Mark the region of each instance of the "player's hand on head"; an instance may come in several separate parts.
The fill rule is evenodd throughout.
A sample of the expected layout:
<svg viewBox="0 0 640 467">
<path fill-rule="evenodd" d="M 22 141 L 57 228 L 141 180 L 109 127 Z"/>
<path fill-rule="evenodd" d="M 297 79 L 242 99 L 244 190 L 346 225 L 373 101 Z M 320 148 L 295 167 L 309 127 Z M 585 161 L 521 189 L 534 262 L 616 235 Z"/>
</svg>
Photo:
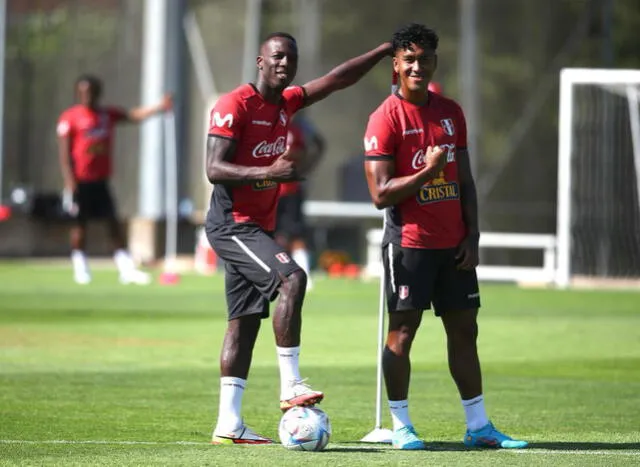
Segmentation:
<svg viewBox="0 0 640 467">
<path fill-rule="evenodd" d="M 444 149 L 437 145 L 435 146 L 428 146 L 426 151 L 425 162 L 425 170 L 430 171 L 434 170 L 439 171 L 443 170 L 446 163 L 446 157 Z"/>
<path fill-rule="evenodd" d="M 468 235 L 461 243 L 458 247 L 456 255 L 456 260 L 458 269 L 467 270 L 471 270 L 477 267 L 479 263 L 479 237 L 476 235 Z"/>
</svg>

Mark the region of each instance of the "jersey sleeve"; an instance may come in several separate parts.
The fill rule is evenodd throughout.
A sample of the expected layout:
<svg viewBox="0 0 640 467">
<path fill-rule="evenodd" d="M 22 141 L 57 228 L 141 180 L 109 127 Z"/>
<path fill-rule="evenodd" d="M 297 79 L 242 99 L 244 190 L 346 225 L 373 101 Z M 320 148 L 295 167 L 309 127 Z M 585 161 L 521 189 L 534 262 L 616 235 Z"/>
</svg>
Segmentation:
<svg viewBox="0 0 640 467">
<path fill-rule="evenodd" d="M 64 111 L 60 116 L 57 123 L 56 132 L 59 137 L 65 138 L 71 136 L 73 132 L 73 114 L 69 111 Z"/>
<path fill-rule="evenodd" d="M 219 98 L 210 113 L 210 117 L 208 135 L 215 136 L 236 140 L 240 138 L 244 123 L 245 110 L 240 99 L 236 96 L 232 94 L 226 94 Z"/>
<path fill-rule="evenodd" d="M 283 91 L 283 95 L 287 102 L 289 109 L 290 115 L 293 115 L 304 106 L 304 102 L 305 94 L 304 88 L 300 86 L 290 86 Z"/>
<path fill-rule="evenodd" d="M 365 158 L 369 160 L 384 159 L 392 159 L 395 155 L 395 133 L 389 120 L 382 112 L 377 111 L 370 116 L 365 135 L 364 140 Z"/>
<path fill-rule="evenodd" d="M 457 113 L 456 131 L 457 135 L 456 145 L 456 149 L 460 150 L 467 149 L 468 144 L 467 139 L 467 132 L 466 121 L 463 110 L 458 106 Z"/>
<path fill-rule="evenodd" d="M 108 107 L 107 110 L 110 120 L 115 123 L 128 120 L 128 111 L 121 107 Z"/>
</svg>

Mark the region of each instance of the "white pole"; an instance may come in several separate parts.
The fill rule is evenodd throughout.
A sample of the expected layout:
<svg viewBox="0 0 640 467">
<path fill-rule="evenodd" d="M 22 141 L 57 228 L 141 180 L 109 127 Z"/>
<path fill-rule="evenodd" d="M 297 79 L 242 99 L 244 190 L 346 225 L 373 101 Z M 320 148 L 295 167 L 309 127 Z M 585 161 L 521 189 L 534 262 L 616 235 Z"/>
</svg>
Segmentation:
<svg viewBox="0 0 640 467">
<path fill-rule="evenodd" d="M 262 11 L 262 0 L 246 0 L 246 6 L 244 44 L 242 75 L 242 82 L 246 83 L 254 81 L 256 77 L 257 71 L 256 59 L 259 53 L 259 45 L 261 29 Z"/>
<path fill-rule="evenodd" d="M 639 111 L 640 99 L 637 87 L 629 84 L 626 89 L 629 109 L 629 113 L 631 133 L 633 147 L 634 163 L 635 167 L 636 183 L 638 206 L 640 206 L 640 118 Z"/>
<path fill-rule="evenodd" d="M 3 132 L 4 126 L 4 96 L 5 74 L 5 62 L 6 40 L 6 0 L 0 0 L 0 205 L 2 204 L 3 196 L 3 174 L 4 146 Z"/>
<path fill-rule="evenodd" d="M 570 281 L 571 231 L 571 190 L 572 130 L 573 108 L 573 82 L 570 76 L 569 70 L 563 69 L 560 74 L 559 138 L 558 165 L 557 233 L 557 253 L 556 285 L 563 288 L 568 286 Z"/>
<path fill-rule="evenodd" d="M 177 155 L 176 140 L 175 117 L 173 111 L 169 111 L 164 115 L 165 155 L 165 197 L 166 219 L 165 256 L 164 266 L 165 272 L 176 273 L 177 246 L 177 238 L 178 218 L 177 199 L 178 195 L 177 190 Z"/>
<path fill-rule="evenodd" d="M 212 69 L 208 58 L 203 38 L 194 13 L 191 11 L 185 14 L 183 21 L 183 25 L 188 46 L 193 62 L 196 77 L 203 101 L 207 102 L 212 96 L 217 94 L 217 90 L 215 84 L 212 73 Z"/>
</svg>

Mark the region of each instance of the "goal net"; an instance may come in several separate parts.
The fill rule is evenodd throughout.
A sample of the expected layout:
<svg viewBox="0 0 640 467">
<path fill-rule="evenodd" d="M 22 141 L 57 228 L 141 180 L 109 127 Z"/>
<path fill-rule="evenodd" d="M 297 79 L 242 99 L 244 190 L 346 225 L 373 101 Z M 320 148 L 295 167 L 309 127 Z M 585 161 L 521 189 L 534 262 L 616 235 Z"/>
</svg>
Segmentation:
<svg viewBox="0 0 640 467">
<path fill-rule="evenodd" d="M 556 280 L 561 287 L 587 282 L 631 281 L 640 285 L 640 70 L 567 69 L 561 71 L 559 139 L 557 253 L 558 262 Z"/>
</svg>

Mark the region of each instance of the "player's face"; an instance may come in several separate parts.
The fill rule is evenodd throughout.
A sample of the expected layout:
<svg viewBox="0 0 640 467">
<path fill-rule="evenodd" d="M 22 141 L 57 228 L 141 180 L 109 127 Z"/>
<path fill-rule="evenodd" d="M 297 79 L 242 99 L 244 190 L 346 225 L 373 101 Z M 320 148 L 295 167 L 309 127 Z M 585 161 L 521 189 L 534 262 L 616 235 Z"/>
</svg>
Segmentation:
<svg viewBox="0 0 640 467">
<path fill-rule="evenodd" d="M 283 89 L 290 85 L 294 78 L 297 72 L 298 60 L 298 53 L 296 44 L 288 38 L 273 38 L 264 44 L 261 51 L 262 55 L 258 57 L 257 62 L 261 78 L 270 88 L 277 89 Z"/>
<path fill-rule="evenodd" d="M 398 50 L 393 58 L 394 68 L 399 76 L 401 88 L 411 92 L 426 92 L 429 81 L 430 82 L 437 67 L 437 55 L 434 50 L 428 48 L 424 48 L 416 44 L 411 44 L 410 49 Z"/>
<path fill-rule="evenodd" d="M 100 91 L 96 89 L 92 86 L 90 82 L 86 81 L 82 81 L 78 83 L 77 88 L 78 101 L 83 105 L 91 107 L 97 105 L 100 95 Z"/>
</svg>

